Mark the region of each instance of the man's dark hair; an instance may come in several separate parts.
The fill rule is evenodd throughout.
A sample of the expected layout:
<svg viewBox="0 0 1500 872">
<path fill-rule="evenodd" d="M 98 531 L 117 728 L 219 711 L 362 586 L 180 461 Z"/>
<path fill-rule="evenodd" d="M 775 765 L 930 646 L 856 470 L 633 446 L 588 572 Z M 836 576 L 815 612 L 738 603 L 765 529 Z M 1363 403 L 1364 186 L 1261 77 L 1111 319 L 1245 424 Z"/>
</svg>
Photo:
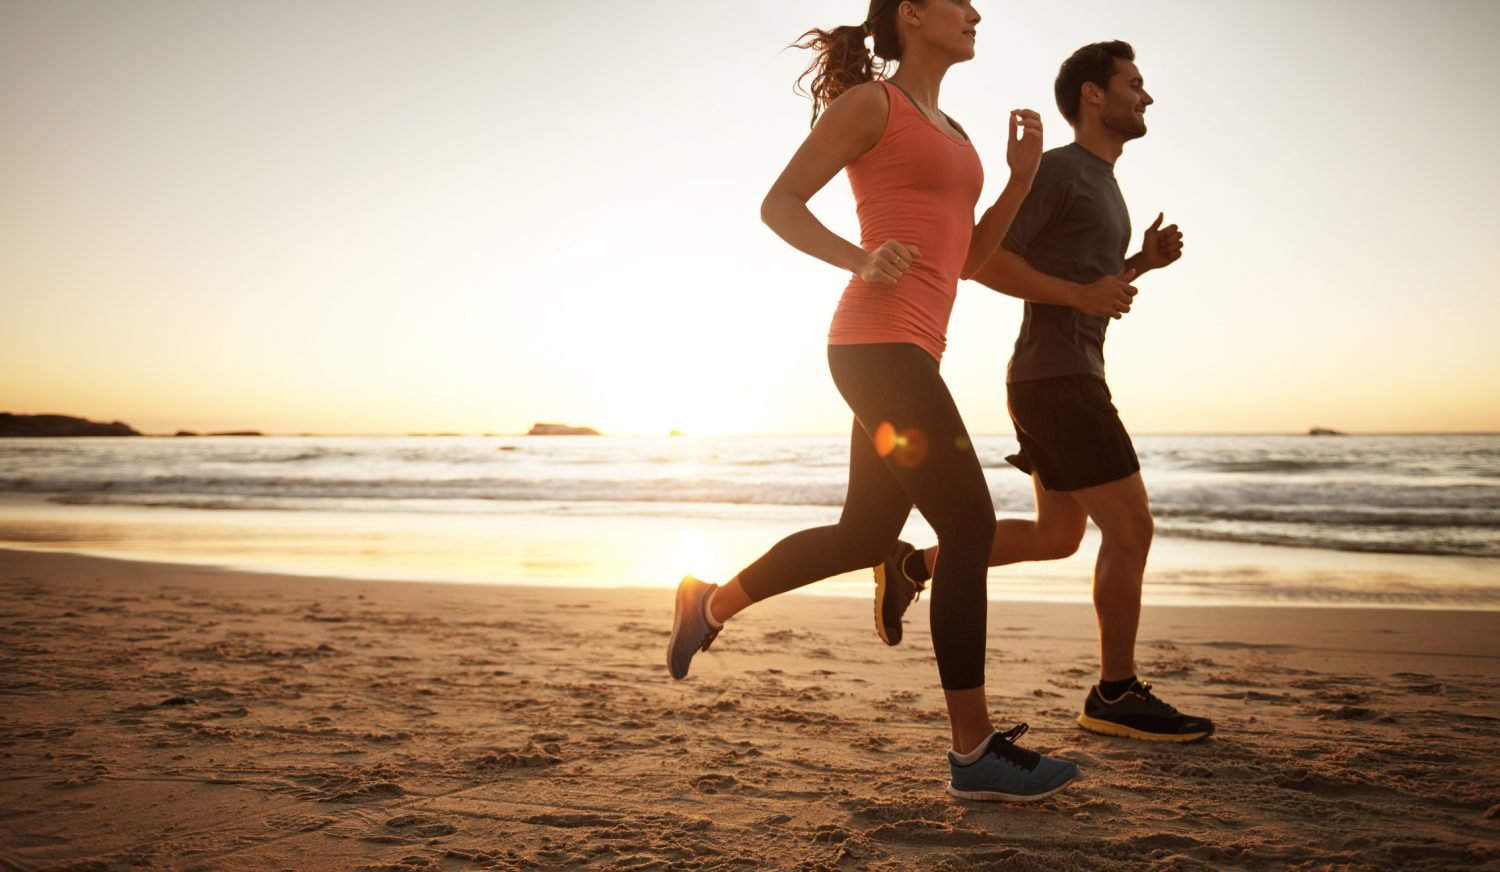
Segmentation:
<svg viewBox="0 0 1500 872">
<path fill-rule="evenodd" d="M 1060 112 L 1070 124 L 1077 125 L 1081 99 L 1081 86 L 1087 82 L 1092 82 L 1101 88 L 1106 88 L 1114 70 L 1115 58 L 1134 62 L 1135 54 L 1131 44 L 1119 40 L 1089 44 L 1075 51 L 1061 66 L 1055 82 L 1055 97 Z"/>
</svg>

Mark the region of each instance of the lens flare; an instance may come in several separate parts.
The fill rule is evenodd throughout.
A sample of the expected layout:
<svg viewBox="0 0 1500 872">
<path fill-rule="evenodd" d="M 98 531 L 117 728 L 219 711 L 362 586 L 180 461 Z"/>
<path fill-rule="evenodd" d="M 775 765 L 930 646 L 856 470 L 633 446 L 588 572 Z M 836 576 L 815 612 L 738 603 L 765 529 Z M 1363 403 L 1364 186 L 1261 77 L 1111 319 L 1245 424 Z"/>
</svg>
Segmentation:
<svg viewBox="0 0 1500 872">
<path fill-rule="evenodd" d="M 896 440 L 895 453 L 896 462 L 908 468 L 915 468 L 925 461 L 928 453 L 928 440 L 924 432 L 913 428 L 902 431 L 900 435 Z"/>
<path fill-rule="evenodd" d="M 908 468 L 915 468 L 924 462 L 928 455 L 929 443 L 926 433 L 913 427 L 898 432 L 892 422 L 882 422 L 875 430 L 873 440 L 876 451 L 882 457 L 889 457 L 899 464 Z"/>
</svg>

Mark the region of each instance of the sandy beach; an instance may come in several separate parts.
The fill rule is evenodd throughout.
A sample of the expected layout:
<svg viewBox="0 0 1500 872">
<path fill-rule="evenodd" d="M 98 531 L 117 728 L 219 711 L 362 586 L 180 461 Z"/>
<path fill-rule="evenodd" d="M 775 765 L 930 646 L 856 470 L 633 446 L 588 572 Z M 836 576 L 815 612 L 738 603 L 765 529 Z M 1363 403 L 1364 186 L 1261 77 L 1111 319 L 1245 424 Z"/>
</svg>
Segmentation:
<svg viewBox="0 0 1500 872">
<path fill-rule="evenodd" d="M 1196 746 L 1160 746 L 1087 735 L 1072 723 L 1095 668 L 1093 614 L 1085 604 L 991 602 L 989 686 L 996 718 L 1030 722 L 1034 747 L 1076 761 L 1084 772 L 1073 788 L 1036 805 L 957 802 L 944 792 L 946 728 L 922 602 L 899 649 L 885 648 L 872 632 L 868 601 L 794 596 L 749 611 L 696 660 L 689 680 L 673 683 L 661 662 L 672 600 L 664 590 L 578 590 L 305 578 L 54 554 L 0 550 L 0 869 L 1061 869 L 1500 868 L 1500 612 L 1378 609 L 1161 606 L 1147 609 L 1141 636 L 1141 671 L 1174 703 L 1216 718 L 1220 734 Z"/>
</svg>

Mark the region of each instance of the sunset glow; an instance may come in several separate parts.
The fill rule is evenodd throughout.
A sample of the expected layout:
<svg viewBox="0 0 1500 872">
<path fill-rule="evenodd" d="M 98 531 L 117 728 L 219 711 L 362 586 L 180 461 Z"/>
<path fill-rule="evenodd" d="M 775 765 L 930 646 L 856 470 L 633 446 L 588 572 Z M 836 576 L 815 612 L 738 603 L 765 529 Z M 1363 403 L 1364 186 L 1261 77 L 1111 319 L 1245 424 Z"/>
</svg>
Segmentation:
<svg viewBox="0 0 1500 872">
<path fill-rule="evenodd" d="M 841 0 L 757 5 L 446 2 L 436 9 L 392 4 L 197 6 L 152 0 L 128 4 L 8 4 L 0 10 L 0 115 L 6 122 L 0 213 L 0 410 L 123 420 L 146 432 L 251 428 L 280 433 L 523 433 L 536 421 L 563 421 L 616 433 L 845 433 L 850 415 L 827 376 L 824 335 L 846 276 L 787 247 L 758 221 L 759 200 L 806 132 L 808 104 L 790 91 L 807 58 L 783 47 L 806 28 L 858 20 L 864 6 Z M 1131 7 L 1089 0 L 1060 15 L 1053 6 L 982 3 L 978 58 L 952 71 L 941 99 L 974 137 L 987 168 L 986 204 L 1006 180 L 1002 141 L 1011 106 L 1041 110 L 1049 147 L 1071 139 L 1050 95 L 1057 62 L 1080 43 L 1110 35 L 1132 40 L 1155 99 L 1149 137 L 1129 145 L 1117 171 L 1139 233 L 1160 210 L 1186 231 L 1185 260 L 1143 280 L 1135 310 L 1111 327 L 1107 351 L 1116 404 L 1134 432 L 1301 432 L 1315 423 L 1352 431 L 1500 431 L 1500 352 L 1489 332 L 1500 317 L 1500 257 L 1490 238 L 1500 181 L 1487 150 L 1500 132 L 1482 66 L 1500 26 L 1500 6 L 1485 2 L 1262 2 L 1232 7 L 1175 0 Z M 960 289 L 942 369 L 973 433 L 1009 433 L 1002 377 L 1022 313 L 1019 302 L 968 283 Z M 858 238 L 846 180 L 840 175 L 812 203 L 835 231 Z M 1371 69 L 1370 58 L 1399 58 L 1399 75 Z M 1421 123 L 1395 122 L 1393 112 L 1420 112 Z"/>
</svg>

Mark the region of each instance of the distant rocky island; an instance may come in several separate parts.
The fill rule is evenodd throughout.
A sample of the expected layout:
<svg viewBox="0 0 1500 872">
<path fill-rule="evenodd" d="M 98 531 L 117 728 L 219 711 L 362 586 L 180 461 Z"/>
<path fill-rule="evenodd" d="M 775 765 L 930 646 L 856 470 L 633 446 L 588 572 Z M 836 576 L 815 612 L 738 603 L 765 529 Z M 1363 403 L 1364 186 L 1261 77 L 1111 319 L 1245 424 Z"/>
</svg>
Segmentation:
<svg viewBox="0 0 1500 872">
<path fill-rule="evenodd" d="M 118 421 L 107 423 L 91 421 L 85 418 L 56 414 L 28 415 L 0 412 L 0 438 L 16 437 L 115 437 L 156 435 L 165 436 L 169 434 L 143 434 L 126 423 Z M 602 436 L 601 431 L 591 427 L 578 427 L 565 424 L 540 422 L 533 425 L 528 434 L 534 436 Z M 226 437 L 264 437 L 264 432 L 257 430 L 240 430 L 205 432 L 181 429 L 169 435 L 178 438 Z M 412 436 L 457 436 L 462 434 L 452 433 L 413 433 Z"/>
<path fill-rule="evenodd" d="M 70 416 L 52 414 L 36 415 L 20 415 L 9 413 L 0 413 L 0 437 L 112 437 L 141 436 L 142 434 L 123 422 L 102 423 Z"/>
<path fill-rule="evenodd" d="M 577 427 L 554 423 L 536 423 L 527 434 L 531 436 L 597 436 L 602 435 L 598 430 L 588 427 Z"/>
<path fill-rule="evenodd" d="M 117 421 L 109 423 L 95 422 L 83 418 L 58 414 L 24 415 L 0 412 L 0 437 L 138 437 L 144 435 L 126 423 Z M 179 430 L 173 436 L 180 437 L 264 436 L 262 432 L 254 430 L 240 430 L 203 433 L 187 430 Z"/>
<path fill-rule="evenodd" d="M 1315 426 L 1309 429 L 1308 435 L 1315 436 L 1343 436 L 1345 434 L 1337 430 L 1329 428 Z"/>
<path fill-rule="evenodd" d="M 260 437 L 266 435 L 260 431 L 253 430 L 225 431 L 205 433 L 199 433 L 195 431 L 185 430 L 179 430 L 173 435 L 176 437 L 197 437 L 206 436 L 210 437 L 233 436 L 247 436 Z"/>
</svg>

